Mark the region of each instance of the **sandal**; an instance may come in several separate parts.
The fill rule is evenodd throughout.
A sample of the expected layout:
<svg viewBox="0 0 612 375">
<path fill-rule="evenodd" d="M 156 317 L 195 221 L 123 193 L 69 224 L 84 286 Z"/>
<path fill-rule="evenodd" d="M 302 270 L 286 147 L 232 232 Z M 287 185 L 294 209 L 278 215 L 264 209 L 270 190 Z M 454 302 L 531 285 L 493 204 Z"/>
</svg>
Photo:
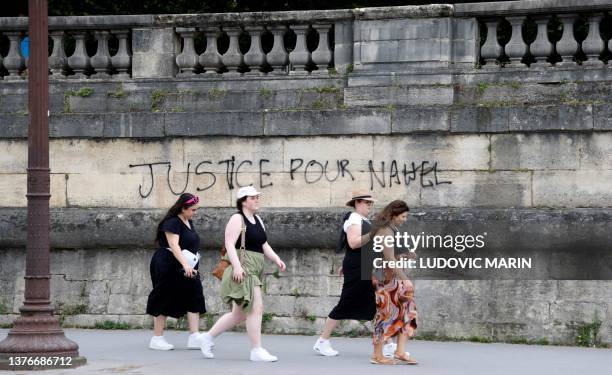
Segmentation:
<svg viewBox="0 0 612 375">
<path fill-rule="evenodd" d="M 401 363 L 398 360 L 390 358 L 384 357 L 380 358 L 382 359 L 377 359 L 377 358 L 373 356 L 371 357 L 370 358 L 370 363 L 380 365 L 396 365 Z"/>
<path fill-rule="evenodd" d="M 404 353 L 400 354 L 394 353 L 394 358 L 403 362 L 403 364 L 411 365 L 415 365 L 419 363 L 415 360 L 415 359 L 408 356 Z"/>
</svg>

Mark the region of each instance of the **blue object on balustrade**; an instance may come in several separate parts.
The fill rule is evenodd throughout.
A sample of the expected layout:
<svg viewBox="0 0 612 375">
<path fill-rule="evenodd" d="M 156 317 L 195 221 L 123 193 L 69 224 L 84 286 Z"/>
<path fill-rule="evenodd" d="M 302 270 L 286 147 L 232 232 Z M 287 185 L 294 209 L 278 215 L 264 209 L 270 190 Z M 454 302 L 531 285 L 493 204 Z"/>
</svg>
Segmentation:
<svg viewBox="0 0 612 375">
<path fill-rule="evenodd" d="M 21 43 L 21 53 L 24 58 L 28 58 L 29 56 L 29 37 L 25 36 Z"/>
</svg>

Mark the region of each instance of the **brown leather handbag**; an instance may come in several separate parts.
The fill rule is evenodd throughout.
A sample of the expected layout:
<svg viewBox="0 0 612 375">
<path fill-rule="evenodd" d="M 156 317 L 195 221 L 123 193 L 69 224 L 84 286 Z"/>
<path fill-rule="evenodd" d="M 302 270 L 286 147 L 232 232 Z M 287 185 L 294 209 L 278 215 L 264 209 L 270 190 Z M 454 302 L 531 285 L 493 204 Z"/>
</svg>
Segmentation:
<svg viewBox="0 0 612 375">
<path fill-rule="evenodd" d="M 213 276 L 220 280 L 221 280 L 225 271 L 231 264 L 228 260 L 222 257 L 227 253 L 225 246 L 223 245 L 220 251 L 221 258 L 214 268 L 212 272 Z M 239 251 L 239 260 L 242 265 L 244 258 L 245 242 L 245 237 L 246 227 L 244 222 L 244 218 L 241 217 L 242 221 L 241 234 L 241 241 Z"/>
</svg>

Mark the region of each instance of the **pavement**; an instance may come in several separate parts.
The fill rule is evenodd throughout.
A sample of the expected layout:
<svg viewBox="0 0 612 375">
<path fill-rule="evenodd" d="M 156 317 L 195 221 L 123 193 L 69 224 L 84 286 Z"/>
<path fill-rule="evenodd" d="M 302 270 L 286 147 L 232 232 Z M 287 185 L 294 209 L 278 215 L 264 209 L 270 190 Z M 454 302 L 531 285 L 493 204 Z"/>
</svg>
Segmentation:
<svg viewBox="0 0 612 375">
<path fill-rule="evenodd" d="M 169 374 L 173 375 L 194 374 L 220 374 L 224 375 L 245 374 L 285 375 L 298 374 L 396 374 L 443 375 L 447 374 L 494 375 L 510 374 L 515 375 L 609 374 L 612 367 L 612 349 L 489 343 L 415 341 L 408 342 L 408 350 L 420 363 L 415 366 L 401 365 L 389 366 L 373 365 L 369 363 L 372 347 L 370 338 L 332 338 L 332 344 L 341 354 L 336 357 L 322 357 L 311 351 L 316 336 L 280 335 L 263 335 L 263 346 L 280 359 L 276 363 L 254 363 L 249 361 L 249 346 L 246 334 L 241 332 L 227 332 L 216 339 L 214 351 L 216 359 L 204 359 L 199 350 L 186 350 L 187 331 L 165 331 L 166 340 L 175 345 L 175 349 L 167 352 L 150 350 L 148 344 L 151 334 L 149 330 L 103 330 L 65 329 L 66 336 L 80 344 L 80 355 L 87 357 L 87 365 L 72 369 L 35 371 L 39 374 Z M 0 339 L 4 339 L 9 330 L 0 329 Z M 32 371 L 2 372 L 17 374 L 31 374 Z"/>
</svg>

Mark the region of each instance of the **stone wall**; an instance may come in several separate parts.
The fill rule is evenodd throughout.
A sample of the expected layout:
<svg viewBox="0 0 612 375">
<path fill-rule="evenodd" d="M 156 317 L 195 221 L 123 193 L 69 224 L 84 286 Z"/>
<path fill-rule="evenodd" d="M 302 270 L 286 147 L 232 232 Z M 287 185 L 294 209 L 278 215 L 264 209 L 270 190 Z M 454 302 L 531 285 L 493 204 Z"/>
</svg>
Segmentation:
<svg viewBox="0 0 612 375">
<path fill-rule="evenodd" d="M 133 23 L 132 77 L 53 79 L 49 87 L 52 232 L 52 296 L 58 312 L 66 325 L 91 326 L 108 320 L 150 327 L 151 319 L 143 313 L 150 285 L 148 271 L 155 222 L 181 191 L 198 192 L 203 202 L 196 224 L 204 242 L 203 270 L 213 267 L 238 186 L 252 184 L 264 192 L 262 215 L 270 232 L 270 243 L 287 262 L 288 272 L 280 274 L 266 264 L 266 331 L 309 334 L 321 329 L 325 316 L 337 301 L 343 280 L 336 274 L 340 261 L 333 251 L 344 202 L 354 185 L 371 189 L 379 208 L 392 199 L 405 199 L 412 209 L 406 229 L 436 233 L 488 231 L 494 235 L 487 244 L 492 250 L 534 253 L 574 248 L 610 265 L 612 237 L 612 69 L 605 65 L 480 67 L 479 14 L 469 7 L 435 6 L 252 15 L 196 15 L 122 18 L 120 28 Z M 495 340 L 544 340 L 572 344 L 579 328 L 601 319 L 600 339 L 612 343 L 611 282 L 593 264 L 577 270 L 575 280 L 516 280 L 490 277 L 486 280 L 415 280 L 422 337 L 484 337 Z M 308 16 L 312 22 L 334 22 L 334 69 L 323 73 L 291 71 L 285 74 L 249 75 L 181 75 L 185 65 L 174 66 L 180 51 L 178 26 L 195 27 L 207 19 L 218 23 L 295 21 Z M 27 86 L 24 80 L 0 80 L 0 247 L 0 320 L 10 324 L 23 300 L 27 147 Z M 219 302 L 217 281 L 205 272 L 203 282 L 210 314 L 201 322 L 205 326 L 227 308 Z M 348 322 L 340 329 L 346 333 L 366 333 L 370 323 Z M 52 20 L 50 24 L 74 28 L 74 18 Z M 536 11 L 528 3 L 523 10 L 500 10 L 501 14 Z M 602 5 L 593 0 L 583 9 L 596 12 Z M 100 19 L 89 18 L 83 22 L 100 25 Z"/>
<path fill-rule="evenodd" d="M 547 340 L 560 343 L 573 343 L 577 328 L 596 316 L 608 322 L 611 317 L 607 307 L 612 296 L 601 281 L 577 281 L 463 280 L 450 282 L 441 280 L 415 280 L 420 317 L 420 337 L 445 337 L 466 338 L 475 336 L 497 340 Z M 52 296 L 56 310 L 66 326 L 92 327 L 105 321 L 126 323 L 134 327 L 151 327 L 152 319 L 143 313 L 150 287 L 148 264 L 153 251 L 149 249 L 107 249 L 95 250 L 54 250 L 52 254 Z M 315 334 L 321 330 L 326 316 L 337 302 L 341 289 L 342 279 L 331 273 L 339 267 L 329 249 L 283 249 L 279 252 L 287 264 L 287 273 L 278 274 L 268 262 L 265 271 L 265 303 L 267 315 L 264 326 L 265 332 Z M 4 286 L 0 298 L 7 314 L 1 316 L 2 323 L 7 324 L 15 318 L 18 311 L 10 306 L 20 306 L 23 300 L 24 255 L 22 250 L 3 249 L 2 256 L 2 281 Z M 208 312 L 202 319 L 201 325 L 204 329 L 221 313 L 227 311 L 218 296 L 219 282 L 206 274 L 203 284 Z M 342 324 L 338 332 L 348 334 L 366 334 L 371 327 L 369 322 L 346 322 Z M 203 258 L 202 268 L 209 269 L 216 260 L 215 253 L 207 252 Z M 609 342 L 609 326 L 605 325 L 600 333 L 604 342 Z"/>
</svg>

